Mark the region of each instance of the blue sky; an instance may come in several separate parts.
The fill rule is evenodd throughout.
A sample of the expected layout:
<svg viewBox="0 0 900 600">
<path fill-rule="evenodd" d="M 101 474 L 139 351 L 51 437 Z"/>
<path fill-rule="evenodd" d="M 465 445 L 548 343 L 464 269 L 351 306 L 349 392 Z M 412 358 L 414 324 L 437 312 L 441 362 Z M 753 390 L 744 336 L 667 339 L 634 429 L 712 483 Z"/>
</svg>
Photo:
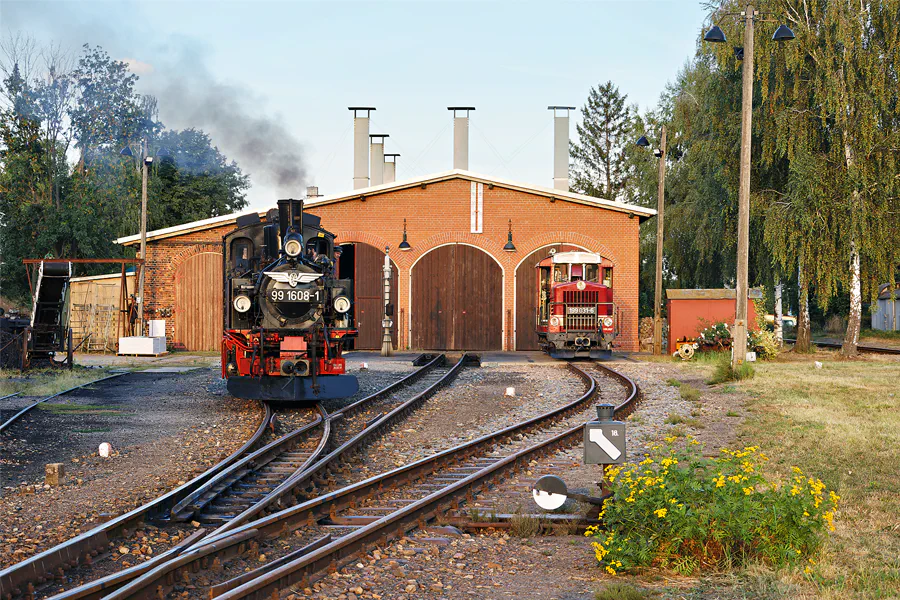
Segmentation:
<svg viewBox="0 0 900 600">
<path fill-rule="evenodd" d="M 552 186 L 552 120 L 548 105 L 582 106 L 590 87 L 610 79 L 643 110 L 653 106 L 665 86 L 692 55 L 705 15 L 698 1 L 488 2 L 390 1 L 378 2 L 310 1 L 228 2 L 194 1 L 95 2 L 87 1 L 24 2 L 0 0 L 0 29 L 4 35 L 19 30 L 75 48 L 84 43 L 101 44 L 115 58 L 131 60 L 142 77 L 139 89 L 154 92 L 175 74 L 197 86 L 215 85 L 236 93 L 246 114 L 274 119 L 287 135 L 300 142 L 308 180 L 327 195 L 352 189 L 352 123 L 348 105 L 374 106 L 372 133 L 389 133 L 386 152 L 399 152 L 398 180 L 446 170 L 452 167 L 452 127 L 447 105 L 475 105 L 470 127 L 470 170 L 539 185 Z M 249 194 L 253 208 L 266 207 L 288 192 L 249 169 L 253 186 Z M 167 106 L 165 93 L 160 99 L 163 122 L 174 127 L 205 126 L 176 106 Z M 225 155 L 240 157 L 240 150 L 217 138 L 215 127 L 208 127 Z"/>
</svg>

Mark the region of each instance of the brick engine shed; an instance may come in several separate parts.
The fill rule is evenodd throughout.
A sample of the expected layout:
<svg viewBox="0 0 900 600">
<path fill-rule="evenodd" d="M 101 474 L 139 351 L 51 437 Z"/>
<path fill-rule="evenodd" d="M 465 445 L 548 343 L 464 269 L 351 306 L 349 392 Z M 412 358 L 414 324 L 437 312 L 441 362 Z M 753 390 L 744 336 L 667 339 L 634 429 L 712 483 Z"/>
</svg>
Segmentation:
<svg viewBox="0 0 900 600">
<path fill-rule="evenodd" d="M 340 275 L 354 277 L 354 319 L 360 331 L 356 349 L 380 349 L 383 304 L 381 282 L 386 247 L 393 266 L 394 342 L 396 348 L 422 350 L 538 350 L 534 315 L 538 302 L 536 264 L 549 255 L 551 249 L 596 251 L 604 258 L 602 278 L 612 285 L 618 312 L 619 333 L 614 348 L 623 351 L 638 351 L 639 225 L 656 211 L 568 192 L 566 151 L 569 139 L 557 135 L 557 153 L 563 156 L 564 173 L 551 189 L 482 175 L 461 168 L 407 181 L 393 182 L 393 163 L 384 162 L 383 139 L 373 141 L 372 179 L 360 165 L 369 153 L 356 144 L 354 191 L 334 196 L 306 198 L 305 210 L 320 217 L 322 226 L 333 233 L 344 249 L 340 262 Z M 166 319 L 167 343 L 190 350 L 218 350 L 221 340 L 223 317 L 223 236 L 235 227 L 236 214 L 148 232 L 145 311 L 147 319 Z M 367 119 L 356 118 L 356 142 L 369 138 Z M 454 147 L 454 166 L 467 166 L 467 148 Z M 139 246 L 140 236 L 134 235 L 116 241 L 127 246 Z M 410 250 L 398 250 L 405 231 Z M 376 175 L 375 164 L 392 165 Z M 515 250 L 504 249 L 511 236 Z"/>
</svg>

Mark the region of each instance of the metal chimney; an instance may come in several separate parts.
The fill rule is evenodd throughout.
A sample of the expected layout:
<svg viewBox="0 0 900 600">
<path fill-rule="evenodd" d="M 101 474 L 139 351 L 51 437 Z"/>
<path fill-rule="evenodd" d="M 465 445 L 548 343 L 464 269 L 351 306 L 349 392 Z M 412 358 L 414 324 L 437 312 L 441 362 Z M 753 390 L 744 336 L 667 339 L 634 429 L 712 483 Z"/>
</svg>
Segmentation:
<svg viewBox="0 0 900 600">
<path fill-rule="evenodd" d="M 354 154 L 353 177 L 354 189 L 364 188 L 369 186 L 369 178 L 368 173 L 369 113 L 376 109 L 372 107 L 348 107 L 349 110 L 353 111 L 354 119 Z"/>
<path fill-rule="evenodd" d="M 549 106 L 548 109 L 554 111 L 554 152 L 553 165 L 554 163 L 553 185 L 554 189 L 565 191 L 569 191 L 569 110 L 575 110 L 575 107 L 565 106 Z M 556 111 L 562 111 L 561 115 Z"/>
<path fill-rule="evenodd" d="M 476 109 L 473 107 L 448 107 L 448 110 L 453 111 L 454 121 L 453 165 L 454 169 L 468 170 L 468 140 L 469 112 Z M 457 116 L 457 112 L 462 112 L 461 116 Z"/>
<path fill-rule="evenodd" d="M 386 134 L 370 134 L 370 184 L 373 186 L 381 185 L 384 181 L 384 139 L 390 135 Z"/>
<path fill-rule="evenodd" d="M 400 154 L 396 153 L 392 153 L 388 154 L 385 154 L 384 171 L 384 184 L 394 183 L 396 180 L 396 161 Z"/>
</svg>

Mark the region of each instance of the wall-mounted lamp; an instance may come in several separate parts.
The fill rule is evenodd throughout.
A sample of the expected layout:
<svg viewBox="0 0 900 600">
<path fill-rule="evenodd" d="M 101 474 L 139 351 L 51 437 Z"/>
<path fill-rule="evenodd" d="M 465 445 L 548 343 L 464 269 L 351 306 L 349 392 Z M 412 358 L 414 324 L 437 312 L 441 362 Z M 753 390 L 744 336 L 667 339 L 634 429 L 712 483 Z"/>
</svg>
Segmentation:
<svg viewBox="0 0 900 600">
<path fill-rule="evenodd" d="M 403 226 L 403 234 L 402 241 L 397 248 L 402 251 L 406 251 L 411 250 L 411 247 L 407 240 L 407 233 L 406 220 L 404 217 Z"/>
<path fill-rule="evenodd" d="M 511 252 L 515 252 L 516 248 L 513 243 L 512 235 L 512 231 L 511 218 L 509 221 L 508 240 L 506 244 L 503 248 L 504 251 Z"/>
</svg>

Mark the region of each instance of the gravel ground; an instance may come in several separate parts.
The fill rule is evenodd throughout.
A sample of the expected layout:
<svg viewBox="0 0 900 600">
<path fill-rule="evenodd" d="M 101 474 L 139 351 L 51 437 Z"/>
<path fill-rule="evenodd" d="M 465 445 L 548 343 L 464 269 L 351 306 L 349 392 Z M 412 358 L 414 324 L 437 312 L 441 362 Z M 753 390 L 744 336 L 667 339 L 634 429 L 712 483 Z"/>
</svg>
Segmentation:
<svg viewBox="0 0 900 600">
<path fill-rule="evenodd" d="M 184 373 L 133 373 L 66 396 L 53 404 L 65 404 L 64 408 L 35 409 L 0 437 L 0 477 L 0 568 L 12 564 L 89 529 L 108 518 L 129 511 L 187 481 L 239 448 L 257 428 L 264 412 L 258 403 L 234 399 L 228 393 L 217 369 L 202 368 Z M 414 369 L 406 363 L 392 363 L 354 372 L 360 379 L 360 392 L 353 398 L 335 403 L 351 402 L 368 395 Z M 278 410 L 276 434 L 283 434 L 311 418 L 312 412 Z M 66 473 L 64 484 L 57 487 L 43 486 L 45 463 L 64 462 Z M 104 441 L 111 443 L 115 452 L 108 460 L 97 456 L 97 446 Z"/>
<path fill-rule="evenodd" d="M 595 592 L 614 580 L 601 569 L 594 558 L 589 539 L 577 534 L 520 538 L 495 530 L 475 535 L 430 528 L 424 531 L 416 530 L 399 542 L 382 547 L 304 590 L 286 591 L 283 597 L 353 600 L 364 598 L 407 600 L 437 597 L 461 599 L 539 598 L 551 600 L 590 600 Z M 726 411 L 741 411 L 736 396 L 709 392 L 701 381 L 690 382 L 703 391 L 699 403 L 685 401 L 677 388 L 666 383 L 669 379 L 683 377 L 675 367 L 661 363 L 636 363 L 616 362 L 609 366 L 635 379 L 644 393 L 644 400 L 628 421 L 628 456 L 637 462 L 649 446 L 661 440 L 675 427 L 680 427 L 706 444 L 707 451 L 712 454 L 720 446 L 734 444 L 734 428 L 742 419 L 725 416 Z M 540 512 L 531 499 L 530 485 L 541 475 L 551 473 L 561 476 L 571 488 L 599 496 L 600 467 L 582 465 L 583 449 L 580 445 L 536 461 L 532 469 L 477 498 L 475 505 L 494 508 L 499 512 Z M 670 415 L 692 416 L 697 427 L 665 424 Z M 603 401 L 622 401 L 622 391 L 607 392 L 604 386 Z M 591 408 L 583 419 L 593 418 Z"/>
<path fill-rule="evenodd" d="M 514 424 L 526 418 L 537 416 L 578 398 L 584 391 L 581 381 L 561 366 L 498 365 L 493 367 L 465 368 L 450 386 L 439 391 L 399 426 L 395 428 L 367 450 L 367 461 L 353 468 L 353 480 L 357 481 L 411 462 Z M 507 387 L 515 388 L 515 396 L 506 396 Z"/>
<path fill-rule="evenodd" d="M 107 518 L 129 511 L 186 481 L 237 449 L 257 429 L 263 413 L 259 404 L 229 397 L 217 371 L 206 368 L 179 374 L 130 374 L 62 398 L 60 403 L 69 407 L 64 411 L 35 409 L 3 434 L 3 495 L 0 499 L 0 566 L 11 564 L 85 531 Z M 44 464 L 52 462 L 64 463 L 66 474 L 64 484 L 57 487 L 43 485 Z M 98 457 L 97 446 L 107 440 L 115 450 L 109 459 Z"/>
</svg>

